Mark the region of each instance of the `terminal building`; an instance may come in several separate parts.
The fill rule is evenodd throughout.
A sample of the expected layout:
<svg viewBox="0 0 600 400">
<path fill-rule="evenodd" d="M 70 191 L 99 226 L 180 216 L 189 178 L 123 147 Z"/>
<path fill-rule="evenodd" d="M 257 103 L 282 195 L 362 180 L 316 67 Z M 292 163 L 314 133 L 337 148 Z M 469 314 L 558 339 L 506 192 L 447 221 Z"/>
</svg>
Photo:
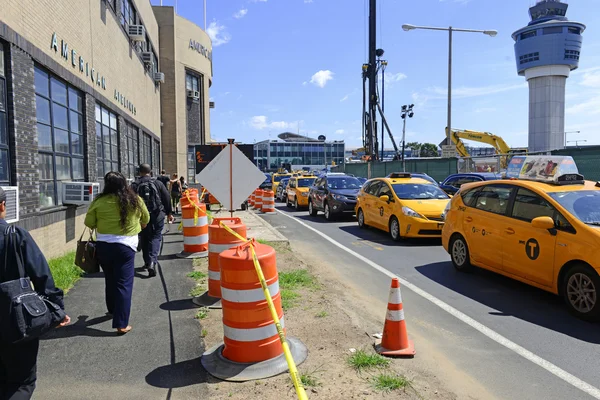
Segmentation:
<svg viewBox="0 0 600 400">
<path fill-rule="evenodd" d="M 149 163 L 156 175 L 162 168 L 186 176 L 188 146 L 210 141 L 208 91 L 212 77 L 212 48 L 210 38 L 198 27 L 173 13 L 173 7 L 152 7 L 148 0 L 103 0 L 88 2 L 61 0 L 42 2 L 34 0 L 4 0 L 0 14 L 0 185 L 10 188 L 12 208 L 8 219 L 29 230 L 48 258 L 56 256 L 73 247 L 83 228 L 83 220 L 87 208 L 84 200 L 77 205 L 63 202 L 66 182 L 101 182 L 107 171 L 118 170 L 132 180 L 137 173 L 136 168 L 140 163 Z"/>
<path fill-rule="evenodd" d="M 289 164 L 292 169 L 299 169 L 303 167 L 307 167 L 311 169 L 322 169 L 329 165 L 342 165 L 344 162 L 345 146 L 344 141 L 326 141 L 325 136 L 320 136 L 316 139 L 288 132 L 277 135 L 280 140 L 266 140 L 254 144 L 254 157 L 256 165 L 263 171 L 275 171 L 284 165 Z"/>
<path fill-rule="evenodd" d="M 536 4 L 529 9 L 531 20 L 528 25 L 513 33 L 517 71 L 520 76 L 525 76 L 529 86 L 529 134 L 528 147 L 530 152 L 545 151 L 565 148 L 565 85 L 571 71 L 578 68 L 582 43 L 582 34 L 586 28 L 584 24 L 567 20 L 566 16 L 568 5 L 558 0 L 538 0 Z"/>
</svg>

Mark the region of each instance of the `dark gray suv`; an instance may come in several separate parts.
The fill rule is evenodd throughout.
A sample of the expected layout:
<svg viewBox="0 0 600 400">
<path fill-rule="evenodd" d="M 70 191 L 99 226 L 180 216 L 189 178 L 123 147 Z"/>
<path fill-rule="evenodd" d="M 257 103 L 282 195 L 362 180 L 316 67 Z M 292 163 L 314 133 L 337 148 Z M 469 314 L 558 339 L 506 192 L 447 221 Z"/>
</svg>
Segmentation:
<svg viewBox="0 0 600 400">
<path fill-rule="evenodd" d="M 344 213 L 355 213 L 356 198 L 363 184 L 357 178 L 346 175 L 342 173 L 337 174 L 332 173 L 323 175 L 316 179 L 314 184 L 309 191 L 309 215 L 316 216 L 319 211 L 323 211 L 327 220 L 332 220 L 336 217 Z"/>
</svg>

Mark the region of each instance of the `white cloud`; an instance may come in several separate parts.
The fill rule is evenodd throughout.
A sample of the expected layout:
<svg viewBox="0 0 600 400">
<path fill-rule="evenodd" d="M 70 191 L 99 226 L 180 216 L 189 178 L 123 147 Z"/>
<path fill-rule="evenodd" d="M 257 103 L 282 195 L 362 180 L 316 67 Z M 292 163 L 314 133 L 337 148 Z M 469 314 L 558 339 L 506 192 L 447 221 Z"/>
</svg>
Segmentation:
<svg viewBox="0 0 600 400">
<path fill-rule="evenodd" d="M 214 20 L 208 25 L 206 32 L 211 39 L 213 47 L 216 47 L 228 43 L 231 39 L 231 35 L 227 31 L 225 26 L 221 24 Z"/>
<path fill-rule="evenodd" d="M 309 83 L 306 81 L 305 81 L 301 84 L 304 86 L 305 86 Z"/>
<path fill-rule="evenodd" d="M 304 0 L 305 5 L 307 3 L 313 3 L 313 0 Z"/>
<path fill-rule="evenodd" d="M 243 18 L 248 12 L 248 9 L 244 8 L 242 8 L 233 15 L 234 18 L 239 19 Z"/>
<path fill-rule="evenodd" d="M 600 88 L 600 68 L 594 68 L 584 71 L 581 80 L 580 85 L 591 88 Z"/>
<path fill-rule="evenodd" d="M 578 115 L 582 114 L 585 115 L 593 115 L 600 114 L 600 96 L 594 96 L 580 103 L 567 108 L 566 111 L 567 114 Z"/>
<path fill-rule="evenodd" d="M 472 1 L 473 0 L 438 0 L 441 2 L 451 2 L 460 4 L 464 5 Z"/>
<path fill-rule="evenodd" d="M 344 101 L 348 100 L 348 99 L 350 95 L 351 94 L 349 94 L 345 95 L 341 100 L 340 98 L 340 102 L 344 102 Z"/>
<path fill-rule="evenodd" d="M 269 0 L 251 0 L 252 3 L 266 2 Z"/>
<path fill-rule="evenodd" d="M 335 131 L 335 134 L 341 135 L 345 133 L 344 129 L 339 129 Z"/>
<path fill-rule="evenodd" d="M 399 72 L 394 74 L 395 73 L 390 73 L 386 72 L 385 75 L 385 80 L 386 84 L 389 83 L 395 83 L 407 78 L 407 76 L 403 73 Z"/>
<path fill-rule="evenodd" d="M 332 71 L 328 70 L 321 70 L 317 72 L 311 77 L 310 82 L 311 83 L 321 88 L 323 88 L 329 80 L 332 80 L 333 78 L 334 73 Z"/>
<path fill-rule="evenodd" d="M 301 121 L 293 121 L 289 122 L 285 121 L 269 121 L 268 117 L 263 115 L 264 116 L 254 116 L 250 119 L 249 124 L 252 128 L 259 130 L 270 129 L 275 129 L 282 130 L 289 129 L 293 127 L 297 127 Z"/>
<path fill-rule="evenodd" d="M 496 108 L 492 107 L 480 107 L 482 108 L 477 108 L 473 111 L 476 113 L 485 113 L 496 112 L 497 110 Z"/>
<path fill-rule="evenodd" d="M 528 87 L 526 82 L 519 84 L 500 84 L 477 87 L 458 87 L 452 89 L 452 99 L 477 97 L 500 93 L 520 89 L 524 89 Z M 413 99 L 424 96 L 427 99 L 447 99 L 447 88 L 443 87 L 428 87 L 425 94 L 413 93 Z"/>
</svg>

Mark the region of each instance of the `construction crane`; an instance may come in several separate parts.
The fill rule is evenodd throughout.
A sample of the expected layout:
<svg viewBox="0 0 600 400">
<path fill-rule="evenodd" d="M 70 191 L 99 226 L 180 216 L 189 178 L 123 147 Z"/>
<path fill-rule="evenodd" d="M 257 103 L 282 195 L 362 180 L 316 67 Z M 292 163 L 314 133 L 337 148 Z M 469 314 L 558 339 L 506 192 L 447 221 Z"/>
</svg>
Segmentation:
<svg viewBox="0 0 600 400">
<path fill-rule="evenodd" d="M 501 156 L 501 168 L 506 168 L 508 155 L 527 153 L 527 149 L 521 148 L 510 148 L 501 137 L 488 132 L 483 132 L 467 130 L 452 129 L 450 137 L 453 143 L 455 144 L 457 152 L 460 157 L 471 157 L 462 139 L 475 141 L 491 145 L 495 150 L 496 154 Z"/>
</svg>

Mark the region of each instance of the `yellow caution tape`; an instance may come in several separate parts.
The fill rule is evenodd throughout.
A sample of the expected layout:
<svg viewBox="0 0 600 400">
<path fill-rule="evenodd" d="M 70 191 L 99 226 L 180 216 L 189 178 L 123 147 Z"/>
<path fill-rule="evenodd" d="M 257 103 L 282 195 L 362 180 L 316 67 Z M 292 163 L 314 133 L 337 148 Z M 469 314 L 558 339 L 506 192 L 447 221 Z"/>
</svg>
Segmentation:
<svg viewBox="0 0 600 400">
<path fill-rule="evenodd" d="M 299 400 L 308 400 L 305 390 L 301 382 L 300 377 L 295 362 L 292 357 L 290 349 L 284 333 L 273 302 L 259 262 L 254 247 L 254 239 L 246 239 L 221 222 L 219 222 L 219 225 L 238 239 L 250 244 L 250 247 L 255 268 L 257 274 L 265 297 L 273 320 L 275 324 L 284 353 L 290 374 L 293 383 Z"/>
</svg>

